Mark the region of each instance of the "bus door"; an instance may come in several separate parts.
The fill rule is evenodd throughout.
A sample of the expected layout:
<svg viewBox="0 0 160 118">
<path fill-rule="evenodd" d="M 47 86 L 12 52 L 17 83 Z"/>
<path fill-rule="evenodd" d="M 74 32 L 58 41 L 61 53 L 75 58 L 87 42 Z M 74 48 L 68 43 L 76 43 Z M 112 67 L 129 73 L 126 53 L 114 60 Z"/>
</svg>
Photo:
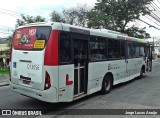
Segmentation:
<svg viewBox="0 0 160 118">
<path fill-rule="evenodd" d="M 151 73 L 152 69 L 152 60 L 153 56 L 152 58 L 153 47 L 154 48 L 152 44 L 148 44 L 150 45 L 146 46 L 146 53 L 145 51 L 146 55 L 145 55 L 147 58 L 147 71 L 150 71 Z"/>
<path fill-rule="evenodd" d="M 126 65 L 127 71 L 127 76 L 135 75 L 136 74 L 140 72 L 139 68 L 140 70 L 141 68 L 142 58 L 139 58 L 139 46 L 136 42 L 132 42 L 128 41 L 127 44 L 127 54 L 128 52 L 127 57 Z M 132 79 L 131 77 L 130 79 Z"/>
<path fill-rule="evenodd" d="M 74 57 L 74 96 L 76 97 L 87 93 L 87 89 L 88 75 L 88 40 L 78 39 L 73 39 L 73 47 L 74 53 L 73 51 Z"/>
</svg>

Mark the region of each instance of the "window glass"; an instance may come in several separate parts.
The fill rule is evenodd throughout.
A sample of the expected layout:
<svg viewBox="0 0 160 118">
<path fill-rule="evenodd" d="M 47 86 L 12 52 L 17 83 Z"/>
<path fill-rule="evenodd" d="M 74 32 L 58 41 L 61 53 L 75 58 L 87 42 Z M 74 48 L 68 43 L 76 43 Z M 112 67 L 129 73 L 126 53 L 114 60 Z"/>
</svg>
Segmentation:
<svg viewBox="0 0 160 118">
<path fill-rule="evenodd" d="M 60 63 L 66 63 L 71 62 L 71 38 L 69 34 L 70 33 L 61 32 L 60 35 L 60 49 L 59 47 L 60 53 L 59 55 L 60 59 Z"/>
<path fill-rule="evenodd" d="M 145 44 L 140 44 L 140 56 L 143 57 L 145 56 Z"/>
<path fill-rule="evenodd" d="M 132 58 L 133 57 L 132 54 L 132 47 L 131 43 L 127 43 L 127 54 L 128 58 Z"/>
<path fill-rule="evenodd" d="M 39 27 L 37 31 L 36 38 L 36 40 L 46 40 L 46 42 L 49 38 L 49 36 L 51 29 L 51 27 Z"/>
<path fill-rule="evenodd" d="M 139 57 L 139 44 L 137 42 L 133 42 L 132 45 L 132 56 L 135 57 Z"/>
<path fill-rule="evenodd" d="M 125 41 L 121 41 L 121 58 L 125 58 Z"/>
<path fill-rule="evenodd" d="M 21 49 L 26 50 L 40 50 L 44 49 L 48 39 L 49 39 L 50 33 L 52 29 L 51 27 L 47 26 L 40 26 L 36 27 L 27 27 L 19 29 L 18 28 L 15 32 L 15 34 L 13 38 L 13 43 L 14 49 L 23 50 Z"/>
<path fill-rule="evenodd" d="M 145 57 L 148 57 L 149 53 L 149 46 L 145 46 L 144 50 L 145 54 Z"/>
<path fill-rule="evenodd" d="M 108 58 L 111 59 L 116 59 L 120 58 L 120 40 L 108 39 Z"/>
<path fill-rule="evenodd" d="M 107 55 L 106 44 L 106 39 L 104 38 L 95 37 L 91 37 L 90 44 L 90 49 L 91 61 L 94 61 L 103 60 L 107 59 Z"/>
</svg>

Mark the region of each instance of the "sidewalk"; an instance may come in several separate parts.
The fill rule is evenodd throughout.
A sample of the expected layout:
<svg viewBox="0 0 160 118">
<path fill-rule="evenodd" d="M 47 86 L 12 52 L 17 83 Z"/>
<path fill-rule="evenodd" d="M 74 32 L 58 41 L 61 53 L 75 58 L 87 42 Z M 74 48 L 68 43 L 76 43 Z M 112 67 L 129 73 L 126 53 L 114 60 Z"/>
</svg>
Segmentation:
<svg viewBox="0 0 160 118">
<path fill-rule="evenodd" d="M 0 87 L 9 85 L 9 76 L 7 75 L 0 75 Z"/>
</svg>

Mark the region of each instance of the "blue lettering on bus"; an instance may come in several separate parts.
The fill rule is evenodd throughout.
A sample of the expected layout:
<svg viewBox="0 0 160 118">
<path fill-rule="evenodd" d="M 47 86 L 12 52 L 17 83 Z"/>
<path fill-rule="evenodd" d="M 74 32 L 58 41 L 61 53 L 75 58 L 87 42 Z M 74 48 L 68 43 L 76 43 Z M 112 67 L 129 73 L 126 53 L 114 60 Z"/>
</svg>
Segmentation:
<svg viewBox="0 0 160 118">
<path fill-rule="evenodd" d="M 13 68 L 16 68 L 17 66 L 16 62 L 13 62 Z"/>
</svg>

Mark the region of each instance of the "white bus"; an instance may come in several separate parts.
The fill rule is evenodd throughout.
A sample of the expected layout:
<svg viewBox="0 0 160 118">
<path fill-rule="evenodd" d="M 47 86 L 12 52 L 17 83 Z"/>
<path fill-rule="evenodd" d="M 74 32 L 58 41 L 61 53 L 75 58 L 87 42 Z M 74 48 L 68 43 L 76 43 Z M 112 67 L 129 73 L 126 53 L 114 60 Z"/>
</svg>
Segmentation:
<svg viewBox="0 0 160 118">
<path fill-rule="evenodd" d="M 17 28 L 14 34 L 12 44 L 10 58 L 10 72 L 11 74 L 10 85 L 13 91 L 17 92 L 23 95 L 38 99 L 42 101 L 51 102 L 69 102 L 96 92 L 100 91 L 104 94 L 109 93 L 113 85 L 128 81 L 136 77 L 141 76 L 147 71 L 151 70 L 151 56 L 149 59 L 150 53 L 150 45 L 144 40 L 139 39 L 127 36 L 113 31 L 107 30 L 99 30 L 83 28 L 67 24 L 52 22 L 54 23 L 47 23 L 31 24 L 23 26 Z"/>
</svg>

